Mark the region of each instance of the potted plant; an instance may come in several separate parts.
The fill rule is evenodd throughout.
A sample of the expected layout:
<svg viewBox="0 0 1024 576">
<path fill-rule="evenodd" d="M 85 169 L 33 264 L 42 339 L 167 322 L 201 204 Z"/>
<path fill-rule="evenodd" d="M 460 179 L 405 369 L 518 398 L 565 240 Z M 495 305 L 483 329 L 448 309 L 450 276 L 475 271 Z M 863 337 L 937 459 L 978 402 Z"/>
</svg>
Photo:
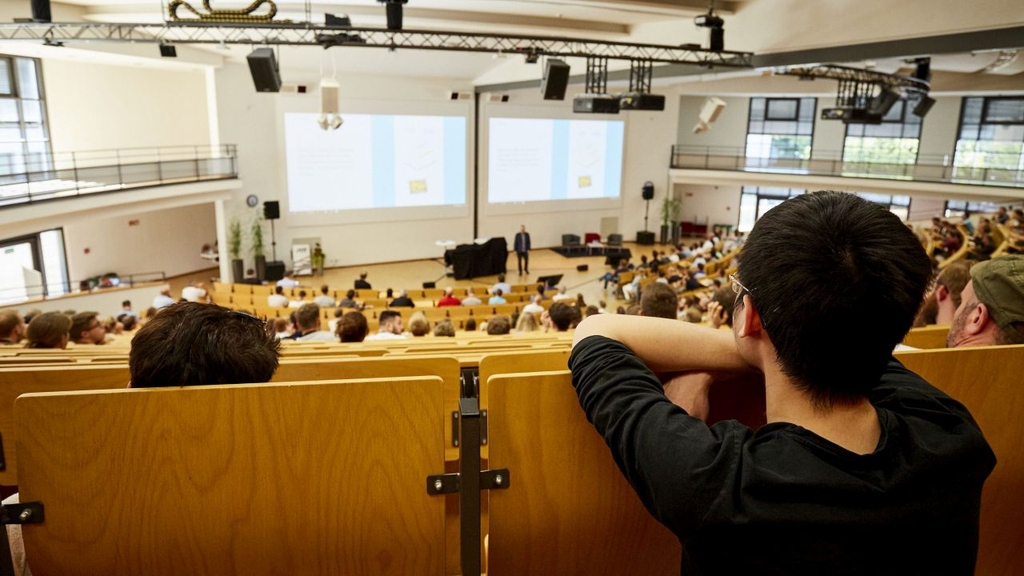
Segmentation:
<svg viewBox="0 0 1024 576">
<path fill-rule="evenodd" d="M 265 278 L 266 263 L 265 252 L 265 246 L 263 232 L 263 218 L 258 212 L 252 222 L 250 228 L 251 251 L 254 258 L 256 277 L 262 282 Z"/>
<path fill-rule="evenodd" d="M 244 263 L 241 258 L 242 240 L 242 228 L 241 224 L 237 219 L 233 219 L 229 225 L 228 236 L 228 251 L 231 258 L 233 281 L 240 282 L 244 277 Z"/>
<path fill-rule="evenodd" d="M 662 201 L 661 212 L 660 244 L 667 244 L 671 241 L 678 241 L 679 234 L 678 229 L 678 215 L 681 203 L 680 199 L 671 197 L 668 193 Z"/>
</svg>

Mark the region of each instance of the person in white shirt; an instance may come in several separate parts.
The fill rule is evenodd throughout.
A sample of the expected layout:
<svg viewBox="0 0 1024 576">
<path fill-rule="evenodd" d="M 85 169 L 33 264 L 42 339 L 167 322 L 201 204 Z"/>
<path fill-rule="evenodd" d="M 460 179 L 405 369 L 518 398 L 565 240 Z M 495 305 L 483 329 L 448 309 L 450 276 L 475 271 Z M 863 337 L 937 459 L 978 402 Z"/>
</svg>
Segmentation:
<svg viewBox="0 0 1024 576">
<path fill-rule="evenodd" d="M 290 304 L 288 298 L 283 295 L 283 287 L 277 286 L 275 289 L 275 293 L 269 296 L 267 300 L 269 307 L 286 307 Z"/>
<path fill-rule="evenodd" d="M 182 293 L 182 298 L 187 301 L 192 302 L 207 302 L 207 293 L 202 284 L 193 280 L 189 285 L 183 288 Z"/>
<path fill-rule="evenodd" d="M 404 334 L 404 330 L 401 315 L 399 312 L 392 310 L 385 310 L 380 313 L 379 320 L 379 331 L 375 334 L 366 337 L 365 341 L 377 340 L 398 339 L 406 338 L 409 336 Z"/>
<path fill-rule="evenodd" d="M 298 295 L 298 298 L 289 302 L 287 307 L 297 309 L 302 307 L 303 305 L 307 303 L 306 300 L 307 294 L 305 290 L 301 290 Z"/>
<path fill-rule="evenodd" d="M 523 307 L 522 312 L 536 315 L 539 317 L 544 311 L 544 307 L 538 303 L 540 299 L 538 295 L 533 295 L 530 299 L 530 303 Z"/>
<path fill-rule="evenodd" d="M 154 298 L 152 308 L 158 309 L 174 304 L 176 301 L 171 297 L 170 293 L 170 289 L 165 289 L 160 292 L 160 294 Z"/>
<path fill-rule="evenodd" d="M 329 295 L 329 288 L 326 284 L 321 286 L 321 295 L 315 298 L 314 301 L 318 306 L 329 308 L 335 307 L 336 303 L 335 299 Z"/>
<path fill-rule="evenodd" d="M 476 296 L 472 288 L 467 288 L 466 297 L 462 299 L 461 304 L 463 306 L 467 306 L 478 305 L 482 304 L 482 300 Z"/>
<path fill-rule="evenodd" d="M 558 289 L 558 293 L 553 296 L 552 300 L 556 302 L 559 301 L 570 300 L 574 298 L 567 294 L 567 288 L 565 285 L 561 285 Z"/>
<path fill-rule="evenodd" d="M 500 289 L 503 294 L 507 294 L 512 292 L 512 288 L 505 280 L 505 274 L 498 274 L 498 282 L 493 285 L 490 290 L 491 293 L 494 294 L 496 290 Z"/>
<path fill-rule="evenodd" d="M 293 278 L 293 271 L 288 271 L 284 273 L 284 277 L 276 283 L 277 286 L 285 288 L 294 288 L 300 286 L 299 282 Z"/>
<path fill-rule="evenodd" d="M 493 305 L 506 304 L 507 300 L 502 296 L 503 292 L 501 289 L 495 289 L 491 297 L 488 302 L 489 305 Z"/>
</svg>

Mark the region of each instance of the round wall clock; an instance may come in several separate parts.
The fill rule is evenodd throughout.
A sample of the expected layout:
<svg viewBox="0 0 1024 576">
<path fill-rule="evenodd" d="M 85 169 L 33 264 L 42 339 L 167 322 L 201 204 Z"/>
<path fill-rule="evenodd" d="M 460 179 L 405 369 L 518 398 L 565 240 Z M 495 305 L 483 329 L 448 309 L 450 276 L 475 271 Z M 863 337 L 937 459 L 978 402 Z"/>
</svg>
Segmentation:
<svg viewBox="0 0 1024 576">
<path fill-rule="evenodd" d="M 258 204 L 258 198 L 255 194 L 251 194 L 246 198 L 246 202 L 249 207 L 256 207 Z"/>
</svg>

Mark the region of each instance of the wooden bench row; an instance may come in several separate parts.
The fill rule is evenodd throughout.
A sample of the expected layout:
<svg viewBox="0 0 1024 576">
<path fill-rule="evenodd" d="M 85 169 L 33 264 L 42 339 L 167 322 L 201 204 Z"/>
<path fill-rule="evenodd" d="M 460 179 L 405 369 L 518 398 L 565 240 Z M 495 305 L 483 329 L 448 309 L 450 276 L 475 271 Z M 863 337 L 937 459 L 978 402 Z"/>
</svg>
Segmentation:
<svg viewBox="0 0 1024 576">
<path fill-rule="evenodd" d="M 258 285 L 214 282 L 211 296 L 221 295 L 248 296 L 259 299 L 275 294 L 276 287 L 272 285 Z M 437 300 L 444 296 L 445 288 L 433 288 L 431 289 L 407 289 L 408 297 L 414 300 Z M 300 291 L 305 291 L 311 299 L 321 294 L 319 286 L 304 286 L 296 288 L 287 288 L 283 290 L 284 295 L 290 298 L 298 298 Z M 382 299 L 386 292 L 374 289 L 356 289 L 357 300 Z M 510 284 L 512 290 L 510 294 L 533 295 L 537 290 L 537 284 Z M 329 290 L 329 295 L 337 300 L 344 298 L 349 289 Z M 453 287 L 455 296 L 461 298 L 465 297 L 467 292 L 465 287 Z M 488 293 L 489 287 L 482 286 L 474 289 L 476 295 L 482 297 Z M 402 290 L 395 290 L 393 295 L 397 296 Z"/>
<path fill-rule="evenodd" d="M 110 390 L 3 396 L 0 407 L 14 405 L 13 425 L 0 418 L 0 434 L 5 444 L 16 438 L 21 499 L 45 505 L 45 521 L 24 526 L 26 549 L 33 570 L 40 574 L 461 574 L 456 544 L 461 534 L 452 496 L 432 495 L 434 483 L 444 485 L 466 460 L 451 461 L 449 432 L 456 395 L 451 384 L 459 363 L 454 357 L 405 360 L 341 360 L 279 369 L 275 382 L 307 378 L 304 382 L 153 390 Z M 645 512 L 577 404 L 562 353 L 485 356 L 480 361 L 480 410 L 487 409 L 485 472 L 463 469 L 486 480 L 480 521 L 488 540 L 487 574 L 677 574 L 681 550 L 676 539 Z M 902 352 L 898 356 L 905 364 L 965 404 L 979 422 L 1000 462 L 984 488 L 977 574 L 1011 574 L 1024 563 L 1024 453 L 1020 450 L 1024 346 Z M 741 380 L 713 388 L 712 406 L 720 413 L 726 404 L 764 400 L 756 382 Z M 123 377 L 92 367 L 76 368 L 102 388 L 123 385 Z"/>
</svg>

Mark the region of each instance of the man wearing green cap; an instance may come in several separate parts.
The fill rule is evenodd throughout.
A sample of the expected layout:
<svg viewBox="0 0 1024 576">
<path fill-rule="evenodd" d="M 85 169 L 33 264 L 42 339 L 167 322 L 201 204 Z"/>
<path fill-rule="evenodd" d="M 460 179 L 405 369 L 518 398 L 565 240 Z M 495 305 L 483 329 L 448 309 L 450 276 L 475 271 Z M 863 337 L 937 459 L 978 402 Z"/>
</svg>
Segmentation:
<svg viewBox="0 0 1024 576">
<path fill-rule="evenodd" d="M 976 264 L 970 270 L 971 280 L 964 288 L 961 295 L 961 302 L 955 313 L 947 339 L 947 348 L 975 346 L 1024 344 L 1024 256 L 1015 255 L 999 257 Z"/>
</svg>

